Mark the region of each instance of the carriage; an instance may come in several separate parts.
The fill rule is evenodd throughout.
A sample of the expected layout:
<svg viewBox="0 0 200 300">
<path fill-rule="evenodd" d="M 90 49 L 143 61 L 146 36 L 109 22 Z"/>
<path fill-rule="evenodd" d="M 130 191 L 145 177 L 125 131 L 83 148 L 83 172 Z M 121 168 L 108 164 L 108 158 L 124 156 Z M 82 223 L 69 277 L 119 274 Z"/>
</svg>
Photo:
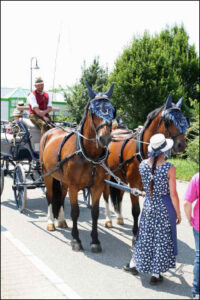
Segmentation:
<svg viewBox="0 0 200 300">
<path fill-rule="evenodd" d="M 1 151 L 0 155 L 1 161 L 1 195 L 4 187 L 4 176 L 8 176 L 12 178 L 13 182 L 12 187 L 14 193 L 14 197 L 18 210 L 22 213 L 25 209 L 27 197 L 27 191 L 30 189 L 41 188 L 45 193 L 45 185 L 42 176 L 42 172 L 39 160 L 39 145 L 41 137 L 40 130 L 27 118 L 23 118 L 19 120 L 10 122 L 6 121 L 1 121 Z M 90 190 L 86 187 L 83 191 L 83 198 L 89 208 L 90 206 Z M 54 126 L 67 126 L 72 127 L 71 122 L 57 122 L 53 121 Z"/>
<path fill-rule="evenodd" d="M 183 152 L 185 148 L 185 133 L 188 127 L 188 122 L 181 112 L 182 98 L 175 105 L 170 94 L 165 104 L 149 114 L 142 130 L 134 133 L 127 137 L 122 137 L 118 133 L 116 141 L 112 128 L 112 121 L 116 116 L 116 111 L 109 99 L 112 95 L 113 84 L 106 93 L 95 93 L 87 83 L 89 100 L 85 108 L 83 118 L 76 130 L 63 128 L 58 126 L 46 132 L 41 138 L 33 142 L 33 135 L 26 121 L 17 121 L 18 130 L 14 130 L 10 145 L 12 149 L 8 148 L 1 153 L 3 160 L 14 163 L 13 180 L 13 190 L 18 208 L 22 212 L 25 206 L 27 194 L 27 189 L 38 187 L 46 188 L 46 195 L 48 203 L 48 210 L 47 231 L 55 231 L 54 219 L 58 219 L 58 227 L 63 228 L 68 227 L 64 216 L 64 200 L 68 191 L 71 207 L 71 216 L 73 223 L 71 248 L 76 251 L 83 250 L 77 225 L 79 215 L 78 192 L 83 189 L 85 198 L 89 201 L 91 196 L 92 233 L 91 251 L 97 253 L 102 251 L 101 245 L 98 236 L 97 223 L 99 215 L 99 201 L 102 193 L 106 202 L 108 203 L 109 190 L 105 187 L 109 185 L 118 190 L 127 191 L 131 194 L 132 212 L 134 218 L 133 235 L 138 232 L 138 218 L 140 211 L 138 198 L 141 194 L 142 184 L 138 170 L 139 162 L 147 156 L 147 145 L 152 134 L 161 133 L 174 139 L 174 152 Z M 119 196 L 115 193 L 119 206 L 123 196 L 122 192 Z M 29 170 L 24 170 L 24 163 L 25 157 L 28 162 Z M 105 179 L 108 173 L 110 179 L 114 179 L 117 183 Z M 40 159 L 42 163 L 42 171 L 39 162 L 39 147 L 40 149 Z M 5 149 L 8 141 L 5 135 Z M 26 173 L 32 181 L 26 179 Z M 112 200 L 113 193 L 111 189 L 110 195 Z M 110 210 L 106 205 L 106 212 Z M 41 170 L 44 175 L 40 176 Z"/>
</svg>

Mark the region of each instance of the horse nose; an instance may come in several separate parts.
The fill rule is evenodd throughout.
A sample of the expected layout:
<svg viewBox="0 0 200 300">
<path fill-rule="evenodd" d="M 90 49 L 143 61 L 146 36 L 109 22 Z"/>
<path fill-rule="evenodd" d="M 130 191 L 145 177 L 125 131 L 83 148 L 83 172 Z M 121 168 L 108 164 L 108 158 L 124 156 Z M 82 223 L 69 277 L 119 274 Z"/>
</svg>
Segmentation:
<svg viewBox="0 0 200 300">
<path fill-rule="evenodd" d="M 99 139 L 100 144 L 104 147 L 107 146 L 108 146 L 108 145 L 111 141 L 111 136 L 100 136 Z"/>
<path fill-rule="evenodd" d="M 181 141 L 177 141 L 177 143 L 175 145 L 175 151 L 178 152 L 183 152 L 185 148 L 185 144 L 182 142 Z"/>
</svg>

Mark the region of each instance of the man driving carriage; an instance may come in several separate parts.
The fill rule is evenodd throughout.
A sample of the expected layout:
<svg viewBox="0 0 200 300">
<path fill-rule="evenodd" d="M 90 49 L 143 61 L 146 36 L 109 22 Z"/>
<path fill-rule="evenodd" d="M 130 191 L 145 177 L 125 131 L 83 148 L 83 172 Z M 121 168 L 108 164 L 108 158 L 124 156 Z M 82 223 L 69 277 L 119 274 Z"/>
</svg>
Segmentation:
<svg viewBox="0 0 200 300">
<path fill-rule="evenodd" d="M 30 120 L 38 127 L 40 128 L 42 134 L 51 128 L 51 118 L 49 114 L 52 110 L 52 104 L 50 99 L 48 93 L 43 91 L 44 89 L 44 83 L 42 78 L 38 77 L 35 81 L 35 88 L 36 88 L 32 93 L 31 92 L 27 98 L 27 101 L 29 105 Z"/>
</svg>

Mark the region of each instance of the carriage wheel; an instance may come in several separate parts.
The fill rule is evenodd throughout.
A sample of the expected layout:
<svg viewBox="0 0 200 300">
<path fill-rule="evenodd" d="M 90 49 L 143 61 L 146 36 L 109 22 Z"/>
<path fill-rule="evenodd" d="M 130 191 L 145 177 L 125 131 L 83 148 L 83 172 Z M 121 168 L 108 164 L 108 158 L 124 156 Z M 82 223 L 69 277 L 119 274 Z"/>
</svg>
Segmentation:
<svg viewBox="0 0 200 300">
<path fill-rule="evenodd" d="M 25 172 L 22 165 L 21 164 L 17 164 L 14 170 L 13 180 L 13 184 L 14 198 L 15 198 L 16 204 L 20 212 L 22 213 L 25 207 L 26 202 L 27 198 L 27 188 L 24 186 L 20 184 L 22 184 L 26 182 Z"/>
<path fill-rule="evenodd" d="M 91 196 L 91 192 L 90 188 L 84 188 L 83 191 L 83 195 L 84 201 L 88 204 L 86 205 L 90 208 L 91 207 L 90 202 Z"/>
<path fill-rule="evenodd" d="M 4 170 L 5 169 L 1 168 L 1 181 L 0 182 L 1 186 L 0 184 L 1 194 L 2 194 L 4 186 Z"/>
</svg>

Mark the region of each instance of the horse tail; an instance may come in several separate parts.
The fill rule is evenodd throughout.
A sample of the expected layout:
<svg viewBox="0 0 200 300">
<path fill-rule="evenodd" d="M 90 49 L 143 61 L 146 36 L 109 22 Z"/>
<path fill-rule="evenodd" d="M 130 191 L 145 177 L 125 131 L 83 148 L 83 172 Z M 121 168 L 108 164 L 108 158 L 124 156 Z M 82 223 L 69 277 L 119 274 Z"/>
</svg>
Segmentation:
<svg viewBox="0 0 200 300">
<path fill-rule="evenodd" d="M 59 181 L 54 178 L 53 177 L 52 194 L 53 192 L 52 203 L 52 209 L 54 217 L 54 218 L 58 218 L 59 211 L 62 204 L 62 193 L 60 181 Z"/>
<path fill-rule="evenodd" d="M 114 207 L 115 211 L 119 213 L 120 211 L 120 206 L 122 199 L 120 190 L 116 188 L 110 186 L 110 191 L 111 201 Z M 116 181 L 112 176 L 110 180 L 113 182 L 117 182 Z"/>
</svg>

